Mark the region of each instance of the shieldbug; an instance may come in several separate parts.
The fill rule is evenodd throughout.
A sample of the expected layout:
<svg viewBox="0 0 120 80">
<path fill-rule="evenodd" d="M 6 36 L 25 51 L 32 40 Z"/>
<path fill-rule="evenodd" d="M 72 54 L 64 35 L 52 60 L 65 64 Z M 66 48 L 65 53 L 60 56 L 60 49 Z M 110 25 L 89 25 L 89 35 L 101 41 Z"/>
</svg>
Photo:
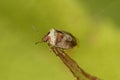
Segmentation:
<svg viewBox="0 0 120 80">
<path fill-rule="evenodd" d="M 47 42 L 48 44 L 49 45 L 53 47 L 57 47 L 63 49 L 70 49 L 76 46 L 77 44 L 76 38 L 71 34 L 71 33 L 59 30 L 53 29 L 54 28 L 50 29 L 50 30 L 42 39 L 43 42 Z"/>
</svg>

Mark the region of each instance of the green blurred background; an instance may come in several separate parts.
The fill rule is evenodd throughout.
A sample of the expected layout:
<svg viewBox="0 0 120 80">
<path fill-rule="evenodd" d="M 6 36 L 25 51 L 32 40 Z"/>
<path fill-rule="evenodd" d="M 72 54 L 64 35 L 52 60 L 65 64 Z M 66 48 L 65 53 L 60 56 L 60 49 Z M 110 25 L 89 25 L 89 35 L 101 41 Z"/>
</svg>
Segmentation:
<svg viewBox="0 0 120 80">
<path fill-rule="evenodd" d="M 113 1 L 115 0 L 1 0 L 0 3 L 0 80 L 76 80 L 73 76 L 63 63 L 61 62 L 59 58 L 54 55 L 50 50 L 47 45 L 42 43 L 37 45 L 34 43 L 38 41 L 52 28 L 63 30 L 70 32 L 77 38 L 78 42 L 78 46 L 69 52 L 69 55 L 78 62 L 79 65 L 87 72 L 93 75 L 95 75 L 105 80 L 120 80 L 120 24 L 120 0 Z M 36 30 L 32 28 L 35 26 Z M 38 34 L 37 32 L 38 29 Z"/>
</svg>

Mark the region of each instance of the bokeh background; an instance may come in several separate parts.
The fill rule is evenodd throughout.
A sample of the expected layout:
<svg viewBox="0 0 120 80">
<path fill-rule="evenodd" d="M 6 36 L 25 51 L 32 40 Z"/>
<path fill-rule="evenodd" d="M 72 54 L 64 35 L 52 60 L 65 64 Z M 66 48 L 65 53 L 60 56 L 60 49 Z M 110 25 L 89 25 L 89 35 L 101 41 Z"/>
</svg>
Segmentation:
<svg viewBox="0 0 120 80">
<path fill-rule="evenodd" d="M 76 37 L 78 42 L 78 46 L 72 50 L 69 51 L 69 56 L 76 60 L 81 67 L 87 72 L 91 74 L 99 77 L 105 80 L 120 80 L 120 14 L 120 0 L 0 0 L 0 80 L 76 80 L 73 76 L 63 63 L 61 62 L 59 58 L 54 55 L 46 44 L 42 43 L 35 45 L 35 42 L 40 41 L 43 36 L 52 28 L 63 30 L 70 32 Z"/>
</svg>

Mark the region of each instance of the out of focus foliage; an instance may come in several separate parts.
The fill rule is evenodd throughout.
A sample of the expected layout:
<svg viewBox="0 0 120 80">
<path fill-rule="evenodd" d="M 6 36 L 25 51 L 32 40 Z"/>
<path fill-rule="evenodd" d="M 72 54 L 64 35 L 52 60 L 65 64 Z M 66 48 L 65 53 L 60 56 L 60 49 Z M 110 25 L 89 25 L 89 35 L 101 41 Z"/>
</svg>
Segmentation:
<svg viewBox="0 0 120 80">
<path fill-rule="evenodd" d="M 93 75 L 95 75 L 105 80 L 120 80 L 120 53 L 120 30 L 119 26 L 120 16 L 119 17 L 120 11 L 120 4 L 119 6 L 120 1 L 104 0 L 80 0 L 82 1 L 76 0 L 1 0 L 0 3 L 0 80 L 74 80 L 74 78 L 67 68 L 63 64 L 49 49 L 46 45 L 42 43 L 38 45 L 33 44 L 37 41 L 41 40 L 42 36 L 48 32 L 50 28 L 54 28 L 64 30 L 70 32 L 77 38 L 78 42 L 78 46 L 73 50 L 69 52 L 71 57 L 74 58 L 85 71 Z"/>
</svg>

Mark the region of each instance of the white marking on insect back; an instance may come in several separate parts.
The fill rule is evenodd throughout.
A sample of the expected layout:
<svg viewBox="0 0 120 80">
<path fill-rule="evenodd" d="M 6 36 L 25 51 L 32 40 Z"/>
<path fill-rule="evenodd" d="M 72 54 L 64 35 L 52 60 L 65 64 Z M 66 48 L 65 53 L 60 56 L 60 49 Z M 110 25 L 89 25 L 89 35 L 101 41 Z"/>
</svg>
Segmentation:
<svg viewBox="0 0 120 80">
<path fill-rule="evenodd" d="M 49 35 L 48 35 L 50 38 L 51 39 L 50 42 L 51 45 L 55 46 L 57 36 L 56 38 L 56 30 L 52 28 L 50 31 Z"/>
</svg>

